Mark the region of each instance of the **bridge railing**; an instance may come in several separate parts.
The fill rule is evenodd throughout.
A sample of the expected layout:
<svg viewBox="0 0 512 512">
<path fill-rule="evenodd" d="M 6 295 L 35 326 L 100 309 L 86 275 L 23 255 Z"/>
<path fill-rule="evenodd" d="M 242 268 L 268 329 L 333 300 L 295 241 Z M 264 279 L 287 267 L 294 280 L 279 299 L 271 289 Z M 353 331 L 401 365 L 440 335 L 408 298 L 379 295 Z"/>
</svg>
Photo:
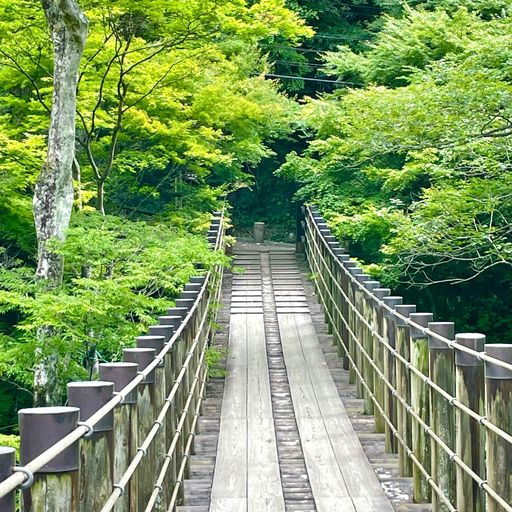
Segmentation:
<svg viewBox="0 0 512 512">
<path fill-rule="evenodd" d="M 148 335 L 137 337 L 137 348 L 124 349 L 123 362 L 100 364 L 100 381 L 75 382 L 68 385 L 68 406 L 26 409 L 19 412 L 21 445 L 20 452 L 20 466 L 16 466 L 14 449 L 0 447 L 0 512 L 14 512 L 18 501 L 23 512 L 122 512 L 174 511 L 183 497 L 183 481 L 189 474 L 189 457 L 193 450 L 207 377 L 206 351 L 213 334 L 222 281 L 222 265 L 213 271 L 190 279 L 175 306 L 159 319 L 159 324 L 150 327 Z M 224 250 L 224 212 L 217 212 L 213 215 L 207 241 L 214 250 Z M 21 500 L 16 500 L 16 492 L 21 489 Z"/>
<path fill-rule="evenodd" d="M 357 397 L 364 399 L 364 413 L 374 414 L 376 431 L 385 433 L 385 448 L 388 453 L 398 453 L 400 475 L 413 477 L 413 497 L 416 502 L 432 502 L 434 511 L 512 512 L 512 344 L 485 344 L 485 335 L 477 333 L 455 333 L 453 322 L 435 322 L 431 313 L 418 313 L 415 305 L 403 304 L 403 298 L 396 295 L 366 274 L 338 243 L 320 214 L 313 207 L 306 207 L 304 225 L 306 254 L 318 296 L 324 308 L 326 322 L 348 370 L 350 383 L 356 384 Z"/>
</svg>

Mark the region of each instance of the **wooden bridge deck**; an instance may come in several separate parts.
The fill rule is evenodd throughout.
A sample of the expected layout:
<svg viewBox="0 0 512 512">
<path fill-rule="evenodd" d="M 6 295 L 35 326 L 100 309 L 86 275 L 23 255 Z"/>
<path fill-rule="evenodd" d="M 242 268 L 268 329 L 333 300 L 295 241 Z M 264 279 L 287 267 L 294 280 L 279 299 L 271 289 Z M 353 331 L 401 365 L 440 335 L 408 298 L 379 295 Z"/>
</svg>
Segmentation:
<svg viewBox="0 0 512 512">
<path fill-rule="evenodd" d="M 313 325 L 295 255 L 289 250 L 258 246 L 256 250 L 238 251 L 234 265 L 244 268 L 244 273 L 233 277 L 231 305 L 229 352 L 217 455 L 210 506 L 210 512 L 310 510 L 321 512 L 387 512 L 392 508 L 360 444 L 329 371 Z M 282 405 L 286 415 L 291 416 L 298 432 L 297 439 L 278 428 L 283 419 Z M 280 402 L 283 378 L 287 378 L 292 407 L 288 408 Z M 301 459 L 294 469 L 287 457 L 297 457 L 297 447 Z M 275 364 L 281 353 L 284 365 Z M 272 326 L 270 339 L 264 330 Z M 277 380 L 270 377 L 281 374 Z M 290 452 L 286 445 L 296 449 Z"/>
</svg>

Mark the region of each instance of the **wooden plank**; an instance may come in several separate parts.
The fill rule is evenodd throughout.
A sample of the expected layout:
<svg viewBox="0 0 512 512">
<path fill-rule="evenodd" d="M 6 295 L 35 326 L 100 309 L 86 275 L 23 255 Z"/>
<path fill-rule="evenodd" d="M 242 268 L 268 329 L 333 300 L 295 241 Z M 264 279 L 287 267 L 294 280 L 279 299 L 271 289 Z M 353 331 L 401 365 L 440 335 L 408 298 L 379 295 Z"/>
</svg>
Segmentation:
<svg viewBox="0 0 512 512">
<path fill-rule="evenodd" d="M 289 371 L 288 375 L 295 414 L 309 478 L 315 500 L 322 498 L 336 499 L 349 496 L 337 461 L 334 455 L 326 429 L 321 417 L 313 386 L 307 372 L 307 365 L 298 341 L 298 335 L 293 315 L 279 315 L 278 319 L 286 366 L 293 359 L 297 367 L 301 366 L 302 372 Z M 298 378 L 301 374 L 304 378 Z"/>
<path fill-rule="evenodd" d="M 223 405 L 221 416 L 220 434 L 210 510 L 216 512 L 260 511 L 269 510 L 284 512 L 284 500 L 282 492 L 273 419 L 266 349 L 264 319 L 262 309 L 260 314 L 249 315 L 245 314 L 231 316 L 230 345 Z"/>
<path fill-rule="evenodd" d="M 389 512 L 393 510 L 386 497 L 352 427 L 350 420 L 345 410 L 329 371 L 309 315 L 279 315 L 280 326 L 286 327 L 286 335 L 282 331 L 283 348 L 290 382 L 292 386 L 292 395 L 297 394 L 307 398 L 311 402 L 305 410 L 313 418 L 320 417 L 329 442 L 329 447 L 341 475 L 341 479 L 348 495 L 354 499 L 354 508 L 347 510 Z M 313 487 L 313 491 L 318 509 L 329 510 L 330 502 L 325 495 L 318 495 Z M 304 428 L 302 419 L 298 428 Z M 323 499 L 317 500 L 317 495 Z"/>
<path fill-rule="evenodd" d="M 247 512 L 247 500 L 238 498 L 212 498 L 210 505 L 209 512 Z"/>
<path fill-rule="evenodd" d="M 315 501 L 317 512 L 356 512 L 356 509 L 351 498 L 347 497 L 328 498 L 322 497 L 316 498 L 315 496 Z"/>
<path fill-rule="evenodd" d="M 276 312 L 279 314 L 305 314 L 309 313 L 309 311 L 308 307 L 276 307 Z"/>
<path fill-rule="evenodd" d="M 263 308 L 252 307 L 252 308 L 246 307 L 248 308 L 238 307 L 236 308 L 231 308 L 230 313 L 236 315 L 243 314 L 247 315 L 248 314 L 254 315 L 252 314 L 262 314 L 263 312 Z"/>
</svg>

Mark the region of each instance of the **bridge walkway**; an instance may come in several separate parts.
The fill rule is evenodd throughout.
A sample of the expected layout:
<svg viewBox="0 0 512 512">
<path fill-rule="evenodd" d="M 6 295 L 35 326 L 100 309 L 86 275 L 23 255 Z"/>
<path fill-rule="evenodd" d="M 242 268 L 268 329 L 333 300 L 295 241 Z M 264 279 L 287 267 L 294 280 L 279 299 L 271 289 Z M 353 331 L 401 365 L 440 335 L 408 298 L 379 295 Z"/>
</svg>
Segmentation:
<svg viewBox="0 0 512 512">
<path fill-rule="evenodd" d="M 384 512 L 393 510 L 365 454 L 328 369 L 312 320 L 301 274 L 293 251 L 285 246 L 252 245 L 236 251 L 234 265 L 244 271 L 233 275 L 231 293 L 229 351 L 217 453 L 209 511 L 214 512 L 312 511 L 325 512 Z"/>
</svg>

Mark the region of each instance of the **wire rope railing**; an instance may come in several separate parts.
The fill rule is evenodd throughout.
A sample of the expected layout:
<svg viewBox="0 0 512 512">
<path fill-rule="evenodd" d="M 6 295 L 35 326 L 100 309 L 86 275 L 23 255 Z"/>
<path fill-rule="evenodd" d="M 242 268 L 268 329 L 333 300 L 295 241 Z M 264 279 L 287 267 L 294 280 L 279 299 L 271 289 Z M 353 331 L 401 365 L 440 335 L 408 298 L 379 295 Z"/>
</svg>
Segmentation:
<svg viewBox="0 0 512 512">
<path fill-rule="evenodd" d="M 148 335 L 137 338 L 137 348 L 125 349 L 122 362 L 100 364 L 100 380 L 68 384 L 68 407 L 45 407 L 21 410 L 19 414 L 21 441 L 20 465 L 16 467 L 14 450 L 0 447 L 0 511 L 14 512 L 16 508 L 16 490 L 22 489 L 20 510 L 35 512 L 51 510 L 57 512 L 131 510 L 174 510 L 183 499 L 183 480 L 188 476 L 190 456 L 194 451 L 194 442 L 208 375 L 206 354 L 215 326 L 216 309 L 220 298 L 223 268 L 221 264 L 204 275 L 192 277 L 173 308 L 159 318 L 159 324 L 150 327 Z M 207 236 L 211 249 L 217 251 L 224 251 L 224 212 L 215 212 Z"/>
<path fill-rule="evenodd" d="M 465 333 L 454 335 L 452 322 L 434 322 L 431 313 L 416 313 L 415 306 L 402 304 L 402 300 L 363 272 L 344 250 L 332 234 L 322 216 L 310 207 L 306 207 L 304 227 L 306 253 L 319 299 L 324 308 L 327 325 L 349 367 L 351 381 L 355 383 L 359 398 L 364 398 L 365 412 L 375 414 L 375 430 L 385 432 L 387 451 L 399 453 L 401 476 L 414 476 L 414 501 L 428 502 L 432 499 L 434 511 L 512 511 L 511 467 L 512 457 L 512 345 L 484 344 L 485 337 L 481 334 Z"/>
</svg>

